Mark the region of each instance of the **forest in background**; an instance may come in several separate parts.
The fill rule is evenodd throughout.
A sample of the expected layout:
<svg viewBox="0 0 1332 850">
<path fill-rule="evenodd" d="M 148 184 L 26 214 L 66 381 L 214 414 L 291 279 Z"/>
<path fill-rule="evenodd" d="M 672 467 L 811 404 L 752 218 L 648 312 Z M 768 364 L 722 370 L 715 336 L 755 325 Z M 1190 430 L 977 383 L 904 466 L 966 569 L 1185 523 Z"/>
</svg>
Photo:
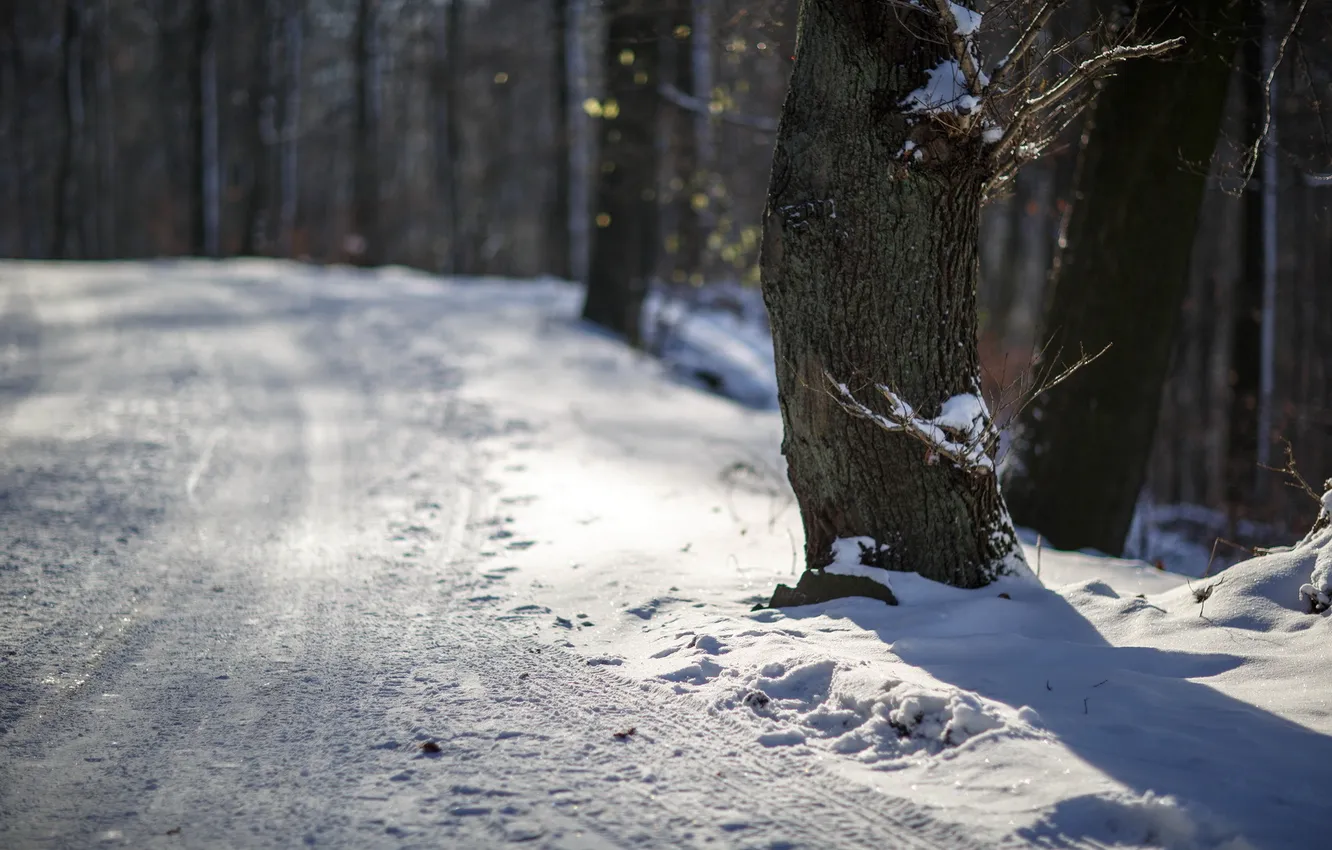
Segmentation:
<svg viewBox="0 0 1332 850">
<path fill-rule="evenodd" d="M 606 92 L 618 58 L 605 50 L 610 24 L 627 0 L 488 0 L 0 0 L 0 257 L 87 260 L 174 256 L 274 256 L 320 263 L 401 264 L 447 274 L 588 278 L 599 215 L 600 123 L 619 104 Z M 1246 23 L 1213 161 L 1179 163 L 1209 174 L 1143 499 L 1161 507 L 1198 539 L 1219 534 L 1242 543 L 1273 544 L 1307 526 L 1307 499 L 1258 463 L 1285 465 L 1281 440 L 1289 440 L 1308 479 L 1332 475 L 1332 210 L 1332 118 L 1332 12 L 1325 4 L 1282 1 Z M 661 0 L 650 7 L 652 59 L 659 71 L 648 162 L 655 174 L 648 231 L 636 259 L 656 284 L 679 290 L 717 281 L 754 283 L 774 133 L 793 53 L 795 10 L 793 0 Z M 983 214 L 980 345 L 992 392 L 1031 361 L 1062 221 L 1077 199 L 1078 127 L 1044 159 L 1027 167 Z M 1076 32 L 1097 4 L 1070 3 L 1063 27 Z M 1276 139 L 1248 177 L 1251 147 L 1261 138 Z M 1118 144 L 1135 145 L 1135 127 L 1121 127 Z"/>
</svg>

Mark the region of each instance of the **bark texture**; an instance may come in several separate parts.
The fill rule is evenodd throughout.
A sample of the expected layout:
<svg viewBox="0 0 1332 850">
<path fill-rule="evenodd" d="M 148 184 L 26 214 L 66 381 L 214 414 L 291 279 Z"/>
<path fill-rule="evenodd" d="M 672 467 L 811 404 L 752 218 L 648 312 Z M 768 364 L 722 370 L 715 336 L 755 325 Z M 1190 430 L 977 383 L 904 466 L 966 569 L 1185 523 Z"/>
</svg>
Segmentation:
<svg viewBox="0 0 1332 850">
<path fill-rule="evenodd" d="M 657 12 L 644 0 L 613 0 L 607 3 L 608 26 L 605 58 L 607 96 L 602 106 L 593 245 L 583 318 L 621 335 L 634 346 L 640 344 L 642 306 L 656 258 L 657 238 L 657 146 L 654 142 L 658 124 L 657 76 L 658 72 Z"/>
<path fill-rule="evenodd" d="M 795 592 L 780 586 L 772 604 L 795 604 L 846 593 L 844 577 L 821 573 L 838 538 L 871 537 L 877 545 L 863 552 L 861 562 L 964 587 L 981 587 L 1005 571 L 1021 569 L 1021 553 L 993 474 L 973 474 L 946 461 L 932 462 L 923 443 L 850 415 L 835 399 L 826 374 L 846 383 L 866 405 L 883 414 L 888 404 L 871 387 L 885 384 L 924 417 L 935 417 L 950 396 L 979 392 L 976 299 L 979 211 L 986 173 L 980 139 L 950 134 L 939 122 L 903 114 L 902 102 L 941 61 L 945 45 L 919 35 L 931 22 L 926 13 L 874 0 L 804 0 L 800 17 L 798 51 L 778 136 L 765 218 L 761 265 L 763 292 L 772 320 L 785 439 L 782 447 L 805 527 L 807 572 Z M 908 138 L 920 146 L 919 159 L 903 151 Z"/>
<path fill-rule="evenodd" d="M 1237 0 L 1148 0 L 1138 5 L 1138 26 L 1158 39 L 1185 36 L 1187 52 L 1173 60 L 1128 62 L 1103 86 L 1084 145 L 1076 195 L 1038 338 L 1049 356 L 1075 360 L 1080 347 L 1091 354 L 1112 345 L 1104 356 L 1028 407 L 1018 423 L 1018 438 L 1004 487 L 1016 522 L 1040 530 L 1054 546 L 1066 549 L 1092 548 L 1117 555 L 1122 551 L 1145 475 L 1183 297 L 1187 291 L 1190 254 L 1241 28 L 1242 3 Z"/>
</svg>

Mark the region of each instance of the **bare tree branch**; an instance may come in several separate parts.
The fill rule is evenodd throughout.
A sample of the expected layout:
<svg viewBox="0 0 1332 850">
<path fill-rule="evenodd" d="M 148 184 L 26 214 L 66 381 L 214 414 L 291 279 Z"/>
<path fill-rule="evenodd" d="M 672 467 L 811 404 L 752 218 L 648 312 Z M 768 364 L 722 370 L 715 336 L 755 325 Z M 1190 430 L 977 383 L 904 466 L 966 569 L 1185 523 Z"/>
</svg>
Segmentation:
<svg viewBox="0 0 1332 850">
<path fill-rule="evenodd" d="M 959 32 L 959 25 L 949 0 L 935 0 L 936 8 L 950 46 L 967 83 L 969 93 L 978 97 L 983 94 L 984 85 L 971 37 Z"/>
<path fill-rule="evenodd" d="M 1300 24 L 1309 1 L 1303 0 L 1300 5 L 1288 30 L 1278 45 L 1277 54 L 1264 79 L 1264 117 L 1262 130 L 1251 146 L 1246 158 L 1243 185 L 1247 186 L 1252 177 L 1263 146 L 1271 130 L 1272 112 L 1272 88 L 1276 73 L 1282 63 L 1289 44 Z"/>
<path fill-rule="evenodd" d="M 888 401 L 890 411 L 886 414 L 877 413 L 858 400 L 848 386 L 834 379 L 831 374 L 825 373 L 825 377 L 837 393 L 831 397 L 846 411 L 857 418 L 866 419 L 886 431 L 903 433 L 922 443 L 927 449 L 927 463 L 935 463 L 939 457 L 945 458 L 967 473 L 978 476 L 993 474 L 995 467 L 989 450 L 998 442 L 998 434 L 978 395 L 973 401 L 980 415 L 961 429 L 956 422 L 946 421 L 942 415 L 935 419 L 926 419 L 917 415 L 913 408 L 888 387 L 882 384 L 874 386 Z"/>
<path fill-rule="evenodd" d="M 1165 41 L 1139 45 L 1118 45 L 1107 49 L 1081 63 L 1041 95 L 1024 101 L 990 155 L 991 162 L 996 165 L 1003 161 L 1024 136 L 1026 124 L 1041 112 L 1054 106 L 1080 86 L 1094 80 L 1109 67 L 1128 60 L 1161 55 L 1183 46 L 1185 41 L 1182 37 Z"/>
<path fill-rule="evenodd" d="M 698 114 L 717 118 L 725 122 L 769 133 L 775 133 L 778 129 L 778 121 L 767 117 L 750 115 L 729 111 L 714 112 L 708 100 L 685 93 L 670 83 L 662 82 L 658 87 L 658 94 L 679 108 Z"/>
<path fill-rule="evenodd" d="M 1026 29 L 991 73 L 991 86 L 1001 86 L 1019 63 L 1032 49 L 1038 37 L 1056 10 L 1063 6 L 1066 0 L 1046 0 Z"/>
</svg>

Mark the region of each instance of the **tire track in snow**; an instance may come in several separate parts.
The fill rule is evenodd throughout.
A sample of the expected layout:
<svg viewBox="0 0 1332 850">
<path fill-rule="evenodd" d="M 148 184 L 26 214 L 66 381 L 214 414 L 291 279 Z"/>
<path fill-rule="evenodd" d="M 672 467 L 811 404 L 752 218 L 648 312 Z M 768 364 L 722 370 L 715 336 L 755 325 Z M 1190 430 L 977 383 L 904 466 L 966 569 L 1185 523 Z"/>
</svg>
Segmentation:
<svg viewBox="0 0 1332 850">
<path fill-rule="evenodd" d="M 469 636 L 460 643 L 469 667 L 492 671 L 483 681 L 490 700 L 501 704 L 513 727 L 544 722 L 547 728 L 585 729 L 588 752 L 598 767 L 632 768 L 646 763 L 655 781 L 617 782 L 612 794 L 667 809 L 679 829 L 701 814 L 720 825 L 722 834 L 698 835 L 704 845 L 720 840 L 724 846 L 846 847 L 885 846 L 910 849 L 983 847 L 970 837 L 971 828 L 940 821 L 909 800 L 888 796 L 827 774 L 814 761 L 774 750 L 753 751 L 753 729 L 658 688 L 638 685 L 601 667 L 593 667 L 554 646 L 539 646 L 479 615 L 446 617 L 449 634 Z M 589 783 L 581 790 L 594 794 L 607 783 Z M 623 742 L 613 736 L 630 728 L 636 731 Z M 528 671 L 539 663 L 540 672 Z"/>
</svg>

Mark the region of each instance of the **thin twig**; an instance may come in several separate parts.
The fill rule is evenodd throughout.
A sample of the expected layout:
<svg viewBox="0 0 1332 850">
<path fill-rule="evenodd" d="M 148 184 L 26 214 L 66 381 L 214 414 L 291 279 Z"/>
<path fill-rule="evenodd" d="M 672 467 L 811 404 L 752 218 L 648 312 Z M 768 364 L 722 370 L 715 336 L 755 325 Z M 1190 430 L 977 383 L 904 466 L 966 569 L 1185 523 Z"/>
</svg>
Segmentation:
<svg viewBox="0 0 1332 850">
<path fill-rule="evenodd" d="M 1264 119 L 1261 133 L 1254 141 L 1246 158 L 1246 165 L 1243 184 L 1246 186 L 1252 178 L 1262 147 L 1270 131 L 1272 118 L 1271 91 L 1276 73 L 1283 61 L 1286 50 L 1298 27 L 1308 4 L 1308 0 L 1303 0 L 1296 12 L 1290 27 L 1280 42 L 1275 60 L 1264 78 Z"/>
<path fill-rule="evenodd" d="M 1253 549 L 1223 538 L 1217 537 L 1214 542 L 1208 564 L 1202 576 L 1204 579 L 1211 574 L 1213 562 L 1215 558 L 1218 544 L 1224 543 L 1251 556 L 1255 556 L 1258 553 Z"/>
<path fill-rule="evenodd" d="M 1321 508 L 1323 504 L 1322 496 L 1316 491 L 1311 486 L 1298 470 L 1291 443 L 1283 438 L 1287 462 L 1285 468 L 1277 468 L 1264 464 L 1258 464 L 1262 468 L 1289 476 L 1293 480 L 1285 482 L 1289 486 L 1301 490 L 1311 497 Z"/>
<path fill-rule="evenodd" d="M 1106 69 L 1114 65 L 1128 60 L 1162 55 L 1184 45 L 1186 40 L 1179 37 L 1160 42 L 1138 45 L 1122 45 L 1111 47 L 1081 63 L 1044 93 L 1023 102 L 990 156 L 991 162 L 996 164 L 1003 160 L 1023 136 L 1026 123 L 1042 111 L 1055 105 L 1079 86 L 1094 80 Z"/>
<path fill-rule="evenodd" d="M 1041 32 L 1055 12 L 1064 4 L 1065 0 L 1046 0 L 1029 25 L 991 74 L 991 86 L 1000 86 L 1005 82 L 1015 66 L 1030 52 Z"/>
</svg>

